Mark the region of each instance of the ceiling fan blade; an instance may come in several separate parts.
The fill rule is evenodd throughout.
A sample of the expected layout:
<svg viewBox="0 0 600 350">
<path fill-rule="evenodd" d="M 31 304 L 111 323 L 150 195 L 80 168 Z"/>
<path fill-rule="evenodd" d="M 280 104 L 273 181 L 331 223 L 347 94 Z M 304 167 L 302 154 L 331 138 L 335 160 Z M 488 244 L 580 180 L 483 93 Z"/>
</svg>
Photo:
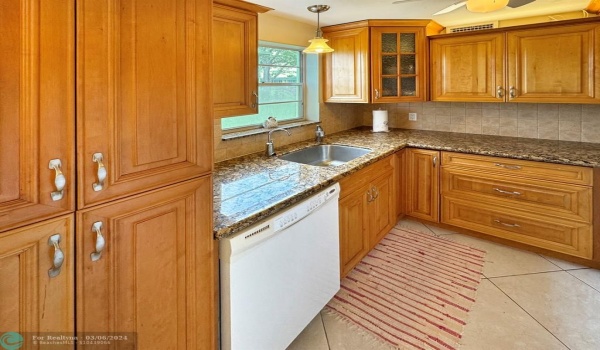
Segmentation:
<svg viewBox="0 0 600 350">
<path fill-rule="evenodd" d="M 510 0 L 507 6 L 508 7 L 515 8 L 520 7 L 526 5 L 535 1 L 536 0 Z"/>
<path fill-rule="evenodd" d="M 445 8 L 433 14 L 435 17 L 435 15 L 439 15 L 451 12 L 457 9 L 466 5 L 467 1 L 460 1 Z"/>
</svg>

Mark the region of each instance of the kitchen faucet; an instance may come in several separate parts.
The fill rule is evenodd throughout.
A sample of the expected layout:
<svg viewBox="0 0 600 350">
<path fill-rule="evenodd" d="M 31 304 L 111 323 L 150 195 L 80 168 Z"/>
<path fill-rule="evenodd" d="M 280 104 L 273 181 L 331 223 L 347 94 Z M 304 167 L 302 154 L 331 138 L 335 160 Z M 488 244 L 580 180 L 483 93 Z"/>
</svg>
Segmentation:
<svg viewBox="0 0 600 350">
<path fill-rule="evenodd" d="M 285 131 L 290 137 L 291 133 L 286 129 L 282 128 L 277 128 L 270 131 L 269 130 L 266 146 L 266 155 L 270 157 L 275 155 L 274 145 L 272 139 L 272 133 L 276 131 Z"/>
<path fill-rule="evenodd" d="M 316 139 L 315 139 L 318 144 L 321 144 L 325 136 L 325 132 L 324 131 L 320 125 L 317 125 L 315 135 L 316 135 Z"/>
</svg>

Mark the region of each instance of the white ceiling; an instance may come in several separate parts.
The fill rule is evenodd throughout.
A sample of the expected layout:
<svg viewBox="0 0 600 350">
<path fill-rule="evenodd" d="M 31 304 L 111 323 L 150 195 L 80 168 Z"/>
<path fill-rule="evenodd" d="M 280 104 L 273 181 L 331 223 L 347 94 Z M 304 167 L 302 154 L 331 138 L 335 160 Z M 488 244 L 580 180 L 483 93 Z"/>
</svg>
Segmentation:
<svg viewBox="0 0 600 350">
<path fill-rule="evenodd" d="M 395 4 L 396 0 L 248 0 L 255 3 L 273 8 L 271 14 L 307 23 L 316 24 L 317 15 L 308 11 L 307 7 L 311 5 L 322 4 L 331 6 L 330 10 L 321 14 L 321 26 L 351 22 L 366 19 L 432 19 L 445 26 L 468 24 L 488 21 L 544 15 L 583 10 L 589 4 L 590 0 L 538 0 L 518 8 L 505 8 L 494 12 L 482 14 L 471 13 L 464 7 L 444 15 L 432 16 L 436 12 L 462 0 L 408 0 Z"/>
</svg>

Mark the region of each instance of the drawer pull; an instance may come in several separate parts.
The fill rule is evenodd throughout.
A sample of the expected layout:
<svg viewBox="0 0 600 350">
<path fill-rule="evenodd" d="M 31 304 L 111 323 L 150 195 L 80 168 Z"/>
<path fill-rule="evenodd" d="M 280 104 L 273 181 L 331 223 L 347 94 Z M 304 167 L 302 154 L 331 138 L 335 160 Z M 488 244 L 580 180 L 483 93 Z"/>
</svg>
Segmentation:
<svg viewBox="0 0 600 350">
<path fill-rule="evenodd" d="M 103 154 L 101 153 L 94 153 L 93 156 L 92 161 L 98 164 L 97 172 L 97 176 L 98 182 L 93 183 L 93 190 L 97 192 L 103 190 L 105 187 L 105 183 L 107 175 L 107 171 L 105 166 L 103 163 Z"/>
<path fill-rule="evenodd" d="M 515 224 L 505 223 L 497 219 L 493 221 L 499 224 L 507 227 L 510 227 L 517 228 L 521 226 L 519 224 Z"/>
<path fill-rule="evenodd" d="M 508 165 L 500 163 L 495 163 L 495 166 L 500 167 L 502 167 L 506 169 L 515 170 L 519 170 L 523 168 L 521 166 L 513 165 Z"/>
<path fill-rule="evenodd" d="M 96 235 L 95 251 L 94 252 L 90 254 L 91 261 L 98 261 L 101 257 L 106 244 L 105 239 L 101 231 L 103 227 L 103 222 L 99 221 L 92 224 L 92 230 Z"/>
<path fill-rule="evenodd" d="M 56 191 L 50 193 L 51 198 L 54 202 L 62 199 L 64 194 L 64 188 L 66 184 L 66 179 L 61 169 L 62 164 L 60 159 L 52 159 L 49 163 L 49 169 L 53 169 L 55 172 L 55 182 L 54 180 Z"/>
<path fill-rule="evenodd" d="M 513 192 L 502 190 L 498 188 L 493 188 L 494 191 L 504 194 L 519 196 L 521 195 L 521 193 L 516 191 Z"/>
<path fill-rule="evenodd" d="M 61 238 L 60 234 L 55 234 L 51 236 L 48 241 L 48 244 L 54 248 L 54 252 L 52 262 L 53 260 L 52 267 L 48 271 L 48 275 L 51 279 L 59 275 L 61 270 L 62 264 L 63 266 L 65 256 L 59 245 Z"/>
</svg>

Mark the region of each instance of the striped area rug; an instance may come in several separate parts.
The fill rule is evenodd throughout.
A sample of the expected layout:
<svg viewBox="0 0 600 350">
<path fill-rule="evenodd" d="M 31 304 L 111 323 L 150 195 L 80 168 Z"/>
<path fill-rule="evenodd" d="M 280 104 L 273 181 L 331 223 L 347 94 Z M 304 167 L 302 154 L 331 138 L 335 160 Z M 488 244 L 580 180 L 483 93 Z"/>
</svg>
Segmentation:
<svg viewBox="0 0 600 350">
<path fill-rule="evenodd" d="M 463 327 L 466 323 L 467 314 L 475 302 L 476 291 L 481 279 L 485 252 L 449 240 L 406 228 L 395 228 L 341 281 L 341 289 L 327 305 L 326 311 L 354 325 L 371 333 L 384 342 L 401 349 L 457 349 Z"/>
</svg>

